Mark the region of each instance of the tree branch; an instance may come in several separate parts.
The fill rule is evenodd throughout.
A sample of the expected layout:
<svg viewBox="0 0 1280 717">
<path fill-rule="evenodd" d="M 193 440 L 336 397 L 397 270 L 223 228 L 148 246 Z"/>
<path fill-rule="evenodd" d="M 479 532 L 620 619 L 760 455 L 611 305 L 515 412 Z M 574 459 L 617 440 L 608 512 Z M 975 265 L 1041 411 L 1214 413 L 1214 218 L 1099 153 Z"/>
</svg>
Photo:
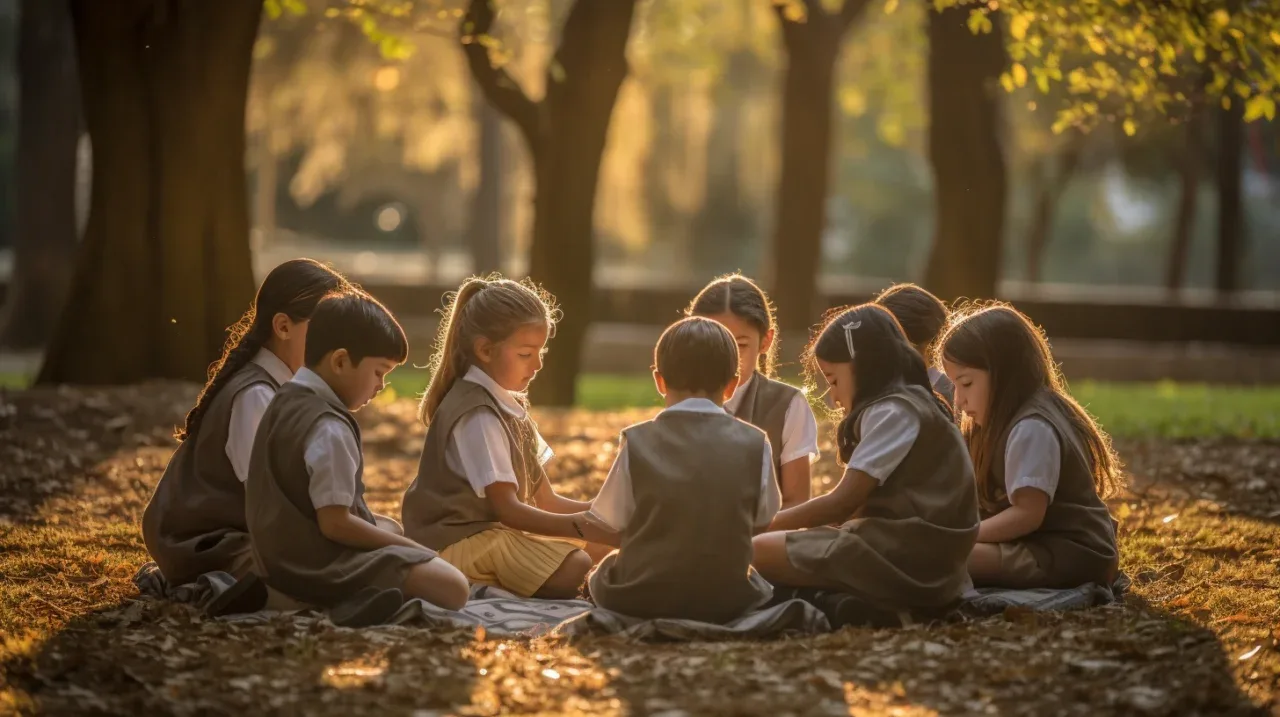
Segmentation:
<svg viewBox="0 0 1280 717">
<path fill-rule="evenodd" d="M 871 0 L 845 0 L 839 16 L 842 31 L 847 28 L 857 19 L 863 14 Z"/>
<path fill-rule="evenodd" d="M 484 39 L 489 37 L 496 15 L 491 0 L 470 0 L 468 10 L 459 27 L 459 37 L 473 77 L 490 104 L 516 124 L 524 135 L 531 151 L 535 151 L 541 134 L 541 114 L 539 104 L 528 97 L 515 80 L 503 68 L 494 66 L 489 54 L 489 49 Z"/>
</svg>

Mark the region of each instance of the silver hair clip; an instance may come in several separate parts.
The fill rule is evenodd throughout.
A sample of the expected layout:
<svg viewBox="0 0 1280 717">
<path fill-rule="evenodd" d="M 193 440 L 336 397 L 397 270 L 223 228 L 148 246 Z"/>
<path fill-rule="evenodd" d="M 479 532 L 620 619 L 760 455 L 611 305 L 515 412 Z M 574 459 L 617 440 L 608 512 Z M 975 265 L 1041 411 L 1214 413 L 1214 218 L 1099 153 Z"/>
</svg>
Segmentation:
<svg viewBox="0 0 1280 717">
<path fill-rule="evenodd" d="M 862 323 L 860 320 L 855 322 L 851 322 L 843 325 L 847 347 L 851 359 L 855 358 L 856 353 L 855 351 L 852 332 L 860 327 Z"/>
</svg>

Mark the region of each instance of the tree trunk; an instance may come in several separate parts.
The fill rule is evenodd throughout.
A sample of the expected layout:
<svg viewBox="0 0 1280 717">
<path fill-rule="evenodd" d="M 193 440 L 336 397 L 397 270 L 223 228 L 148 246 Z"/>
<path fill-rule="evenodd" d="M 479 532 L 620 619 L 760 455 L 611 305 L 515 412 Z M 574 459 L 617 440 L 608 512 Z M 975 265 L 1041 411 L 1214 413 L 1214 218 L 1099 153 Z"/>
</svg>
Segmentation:
<svg viewBox="0 0 1280 717">
<path fill-rule="evenodd" d="M 1239 266 L 1244 244 L 1244 217 L 1242 197 L 1243 151 L 1244 123 L 1243 118 L 1243 103 L 1237 96 L 1229 109 L 1219 111 L 1218 196 L 1218 235 L 1216 279 L 1215 286 L 1220 296 L 1224 298 L 1240 289 Z"/>
<path fill-rule="evenodd" d="M 1070 139 L 1067 144 L 1057 155 L 1057 168 L 1049 168 L 1047 161 L 1042 164 L 1042 174 L 1035 212 L 1028 235 L 1026 280 L 1034 285 L 1042 280 L 1043 257 L 1051 237 L 1058 202 L 1078 167 L 1083 149 L 1083 137 L 1075 136 Z"/>
<path fill-rule="evenodd" d="M 772 287 L 780 325 L 790 332 L 811 325 L 819 313 L 817 283 L 831 169 L 831 134 L 835 64 L 848 29 L 865 10 L 867 0 L 846 0 L 839 14 L 829 14 L 818 0 L 805 0 L 807 17 L 799 22 L 788 19 L 783 5 L 776 6 L 788 55 L 783 85 L 781 166 L 772 241 L 773 267 Z"/>
<path fill-rule="evenodd" d="M 1006 169 L 1000 139 L 1003 96 L 997 81 L 1007 61 L 997 13 L 991 16 L 997 27 L 990 33 L 974 35 L 967 26 L 968 6 L 928 13 L 929 58 L 928 71 L 930 106 L 929 154 L 934 173 L 935 233 L 925 276 L 925 286 L 946 301 L 960 297 L 994 297 L 1001 267 L 1006 198 Z"/>
<path fill-rule="evenodd" d="M 725 74 L 714 88 L 712 117 L 707 143 L 707 164 L 703 205 L 695 221 L 693 256 L 695 270 L 700 274 L 727 272 L 743 267 L 742 252 L 750 237 L 754 235 L 754 215 L 743 199 L 740 158 L 743 126 L 744 94 L 754 75 L 755 57 L 750 50 L 738 50 L 729 57 Z"/>
<path fill-rule="evenodd" d="M 84 113 L 94 150 L 94 174 L 90 216 L 70 296 L 38 379 L 41 383 L 125 383 L 150 378 L 202 380 L 211 361 L 219 354 L 227 326 L 236 320 L 252 299 L 254 285 L 248 237 L 244 118 L 252 51 L 264 0 L 227 0 L 216 3 L 72 0 L 72 9 L 80 67 Z"/>
<path fill-rule="evenodd" d="M 554 59 L 548 69 L 545 99 L 532 102 L 505 71 L 492 65 L 484 44 L 476 37 L 488 34 L 496 14 L 489 0 L 472 0 L 460 31 L 470 69 L 491 103 L 517 124 L 528 145 L 535 170 L 536 187 L 534 229 L 530 260 L 530 276 L 556 297 L 565 314 L 556 332 L 556 354 L 530 388 L 533 399 L 542 405 L 565 406 L 574 404 L 583 345 L 590 320 L 594 257 L 593 216 L 598 177 L 612 111 L 627 71 L 626 50 L 636 0 L 578 0 L 569 12 Z"/>
<path fill-rule="evenodd" d="M 19 103 L 19 139 L 16 152 L 17 190 L 14 268 L 0 321 L 0 345 L 21 350 L 39 348 L 48 341 L 71 282 L 77 239 L 75 187 L 80 116 L 71 16 L 66 3 L 58 0 L 23 0 L 20 10 L 18 47 Z"/>
<path fill-rule="evenodd" d="M 501 270 L 502 200 L 502 190 L 504 174 L 504 158 L 501 115 L 486 102 L 478 93 L 473 102 L 475 121 L 478 127 L 479 177 L 475 193 L 472 200 L 468 237 L 473 259 L 473 271 L 480 276 Z"/>
<path fill-rule="evenodd" d="M 1185 126 L 1186 140 L 1179 168 L 1180 194 L 1166 277 L 1166 288 L 1172 293 L 1178 292 L 1185 283 L 1187 262 L 1197 213 L 1197 204 L 1203 148 L 1203 109 L 1194 107 Z"/>
<path fill-rule="evenodd" d="M 264 245 L 273 241 L 277 226 L 276 213 L 278 196 L 279 170 L 279 160 L 272 145 L 271 131 L 267 130 L 262 133 L 258 143 L 258 158 L 256 170 L 256 182 L 254 198 L 254 219 Z"/>
</svg>

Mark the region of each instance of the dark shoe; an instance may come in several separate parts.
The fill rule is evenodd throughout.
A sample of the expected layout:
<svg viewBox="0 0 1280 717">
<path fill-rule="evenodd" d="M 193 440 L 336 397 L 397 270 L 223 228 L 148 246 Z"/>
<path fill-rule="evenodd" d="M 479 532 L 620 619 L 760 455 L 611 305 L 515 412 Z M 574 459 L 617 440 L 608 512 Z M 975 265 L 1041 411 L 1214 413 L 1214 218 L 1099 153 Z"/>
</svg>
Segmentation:
<svg viewBox="0 0 1280 717">
<path fill-rule="evenodd" d="M 267 586 L 257 575 L 250 573 L 237 581 L 228 589 L 213 599 L 204 609 L 206 616 L 215 618 L 230 615 L 256 612 L 265 608 L 268 597 Z"/>
<path fill-rule="evenodd" d="M 332 623 L 337 626 L 358 628 L 384 624 L 397 613 L 404 603 L 403 593 L 398 589 L 380 589 L 371 586 L 361 590 L 346 601 L 330 609 L 328 614 Z"/>
</svg>

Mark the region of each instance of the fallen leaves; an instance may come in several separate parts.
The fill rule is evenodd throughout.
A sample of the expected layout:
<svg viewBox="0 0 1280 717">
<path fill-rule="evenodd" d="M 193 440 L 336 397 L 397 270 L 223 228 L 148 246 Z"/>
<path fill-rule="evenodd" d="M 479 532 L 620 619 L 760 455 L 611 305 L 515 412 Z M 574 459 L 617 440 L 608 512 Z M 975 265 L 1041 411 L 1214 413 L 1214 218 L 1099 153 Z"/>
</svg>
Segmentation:
<svg viewBox="0 0 1280 717">
<path fill-rule="evenodd" d="M 431 632 L 403 627 L 345 631 L 307 613 L 252 627 L 206 620 L 185 606 L 138 600 L 129 579 L 144 557 L 136 522 L 174 446 L 170 434 L 196 393 L 192 386 L 161 384 L 138 389 L 33 391 L 0 395 L 0 578 L 0 712 L 178 714 L 277 712 L 344 715 L 374 711 L 417 715 L 592 714 L 928 715 L 933 714 L 1218 714 L 1277 709 L 1280 692 L 1280 525 L 1280 443 L 1272 441 L 1117 441 L 1135 480 L 1112 509 L 1122 526 L 1122 555 L 1135 589 L 1122 605 L 1063 615 L 1012 610 L 989 620 L 887 631 L 851 630 L 811 638 L 758 643 L 639 644 L 607 639 L 570 644 L 554 638 L 494 640 L 482 630 Z M 601 414 L 538 411 L 540 429 L 558 453 L 548 470 L 559 491 L 579 499 L 593 495 L 613 459 L 619 430 L 648 415 L 643 411 Z M 358 415 L 365 432 L 369 499 L 375 509 L 395 514 L 403 491 L 416 473 L 423 432 L 411 399 L 373 404 Z M 825 491 L 838 473 L 827 438 L 814 473 L 815 490 Z"/>
</svg>

